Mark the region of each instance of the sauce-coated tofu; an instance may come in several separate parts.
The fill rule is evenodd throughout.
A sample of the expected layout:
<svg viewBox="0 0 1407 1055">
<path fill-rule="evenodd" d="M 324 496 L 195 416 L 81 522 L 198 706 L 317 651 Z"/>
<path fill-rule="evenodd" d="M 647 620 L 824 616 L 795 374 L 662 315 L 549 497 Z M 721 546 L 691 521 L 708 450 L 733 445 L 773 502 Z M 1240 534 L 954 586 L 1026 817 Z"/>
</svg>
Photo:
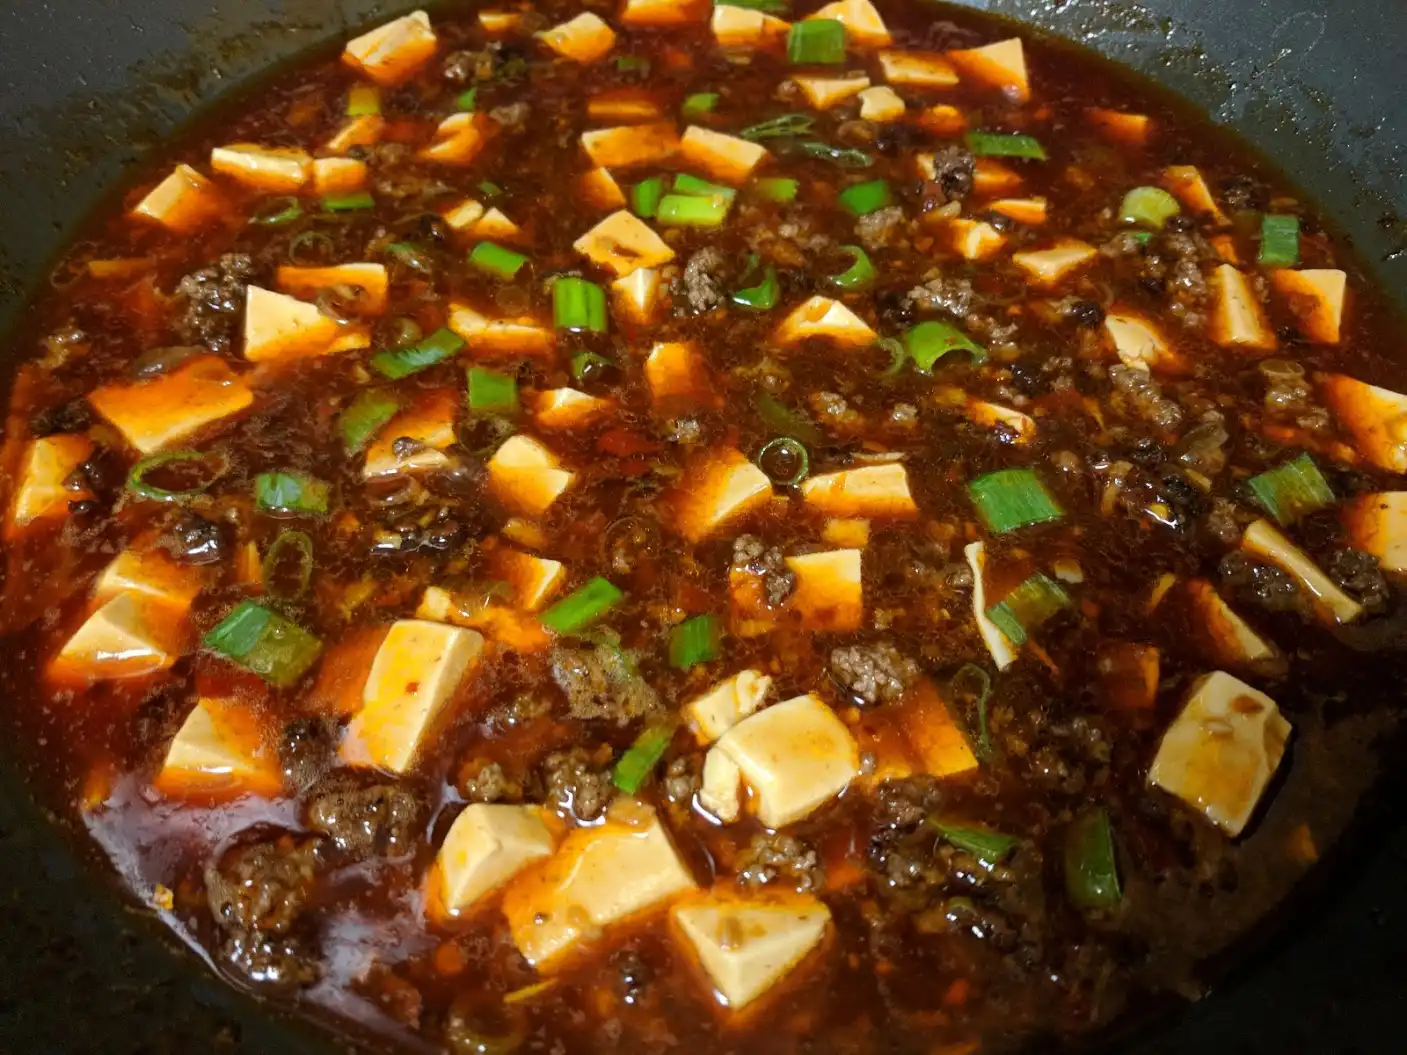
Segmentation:
<svg viewBox="0 0 1407 1055">
<path fill-rule="evenodd" d="M 737 450 L 723 450 L 708 454 L 687 468 L 675 490 L 674 524 L 690 542 L 698 542 L 771 500 L 772 485 L 769 477 Z"/>
<path fill-rule="evenodd" d="M 809 477 L 800 485 L 807 506 L 831 516 L 871 518 L 912 518 L 919 512 L 909 490 L 907 471 L 901 463 L 891 462 L 878 465 L 845 470 Z"/>
<path fill-rule="evenodd" d="M 175 796 L 221 796 L 242 794 L 275 795 L 282 789 L 282 780 L 278 758 L 272 747 L 265 745 L 257 719 L 243 700 L 202 697 L 184 722 L 170 746 L 155 785 L 164 794 Z"/>
<path fill-rule="evenodd" d="M 174 370 L 149 380 L 105 385 L 90 393 L 89 402 L 122 433 L 129 443 L 143 454 L 150 454 L 205 427 L 242 411 L 253 403 L 253 391 L 246 380 L 233 372 L 223 360 L 213 355 L 199 355 L 190 359 Z"/>
<path fill-rule="evenodd" d="M 437 909 L 449 917 L 458 915 L 503 886 L 527 867 L 553 853 L 557 841 L 535 806 L 475 803 L 466 807 L 454 821 L 436 857 L 433 875 L 438 901 Z"/>
<path fill-rule="evenodd" d="M 490 491 L 505 505 L 526 515 L 542 516 L 571 485 L 575 477 L 573 473 L 562 468 L 557 458 L 545 445 L 530 437 L 520 434 L 509 438 L 494 454 L 487 464 Z"/>
<path fill-rule="evenodd" d="M 740 672 L 717 684 L 705 694 L 687 703 L 683 709 L 700 742 L 707 744 L 714 742 L 740 721 L 758 710 L 771 690 L 772 678 L 756 670 L 749 669 Z"/>
</svg>

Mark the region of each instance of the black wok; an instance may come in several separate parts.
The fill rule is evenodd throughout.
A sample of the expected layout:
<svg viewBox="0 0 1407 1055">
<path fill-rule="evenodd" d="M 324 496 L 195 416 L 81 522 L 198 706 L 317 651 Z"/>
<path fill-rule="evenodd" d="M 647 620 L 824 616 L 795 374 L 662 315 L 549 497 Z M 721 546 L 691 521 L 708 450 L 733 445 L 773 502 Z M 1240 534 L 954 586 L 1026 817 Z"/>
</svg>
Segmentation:
<svg viewBox="0 0 1407 1055">
<path fill-rule="evenodd" d="M 350 0 L 28 0 L 0 9 L 0 334 L 16 322 L 30 285 L 101 194 L 198 107 L 298 51 L 410 5 Z M 1407 309 L 1407 17 L 1399 0 L 1141 0 L 967 0 L 968 5 L 1035 23 L 1143 70 L 1236 129 L 1291 174 L 1340 226 L 1397 305 Z M 0 750 L 0 1051 L 37 1053 L 330 1052 L 340 1048 L 225 986 L 167 937 L 158 923 L 131 910 L 88 860 L 78 841 L 37 806 Z M 1403 1049 L 1397 1007 L 1407 987 L 1407 815 L 1393 805 L 1403 788 L 1389 777 L 1353 834 L 1278 917 L 1276 931 L 1190 1011 L 1117 1041 L 1118 1050 L 1142 1052 L 1383 1052 Z M 1402 699 L 1403 686 L 1383 686 L 1384 698 Z"/>
</svg>

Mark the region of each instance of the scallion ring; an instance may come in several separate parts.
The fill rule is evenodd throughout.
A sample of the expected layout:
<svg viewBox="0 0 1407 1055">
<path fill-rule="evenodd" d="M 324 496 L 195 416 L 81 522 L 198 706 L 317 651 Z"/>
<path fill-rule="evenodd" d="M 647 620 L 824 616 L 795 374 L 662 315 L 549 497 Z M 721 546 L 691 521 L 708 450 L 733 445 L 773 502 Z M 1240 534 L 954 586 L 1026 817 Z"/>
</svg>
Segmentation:
<svg viewBox="0 0 1407 1055">
<path fill-rule="evenodd" d="M 314 546 L 312 538 L 305 532 L 296 530 L 287 530 L 280 533 L 271 545 L 262 562 L 262 576 L 266 592 L 273 597 L 284 600 L 294 600 L 306 593 L 311 581 L 314 558 Z M 284 562 L 295 557 L 297 561 L 296 572 L 290 579 L 295 588 L 291 590 L 283 589 L 283 583 L 291 577 L 283 573 Z"/>
<path fill-rule="evenodd" d="M 877 346 L 891 355 L 891 361 L 888 367 L 882 371 L 880 376 L 887 378 L 897 377 L 904 369 L 910 358 L 909 353 L 903 342 L 895 338 L 888 337 L 879 339 Z"/>
<path fill-rule="evenodd" d="M 228 465 L 223 457 L 213 453 L 190 450 L 173 450 L 150 455 L 140 460 L 132 467 L 127 480 L 127 489 L 141 497 L 154 501 L 177 502 L 204 492 L 227 471 Z M 180 463 L 198 463 L 213 463 L 215 470 L 207 479 L 189 487 L 178 489 L 167 489 L 148 482 L 145 477 L 150 473 L 161 468 Z"/>
<path fill-rule="evenodd" d="M 838 288 L 849 291 L 859 291 L 869 288 L 875 281 L 878 273 L 865 250 L 859 246 L 853 245 L 839 246 L 839 251 L 850 255 L 853 263 L 847 270 L 830 278 L 830 282 Z"/>
<path fill-rule="evenodd" d="M 793 437 L 778 437 L 764 445 L 757 455 L 757 464 L 773 482 L 782 485 L 793 486 L 801 482 L 809 473 L 809 454 L 805 445 Z"/>
<path fill-rule="evenodd" d="M 296 266 L 305 266 L 331 257 L 335 250 L 335 244 L 330 236 L 321 231 L 302 231 L 290 241 L 287 251 L 287 256 L 290 263 Z"/>
<path fill-rule="evenodd" d="M 262 226 L 281 226 L 294 222 L 303 216 L 303 208 L 298 198 L 291 196 L 274 198 L 263 205 L 248 219 L 250 224 Z"/>
</svg>

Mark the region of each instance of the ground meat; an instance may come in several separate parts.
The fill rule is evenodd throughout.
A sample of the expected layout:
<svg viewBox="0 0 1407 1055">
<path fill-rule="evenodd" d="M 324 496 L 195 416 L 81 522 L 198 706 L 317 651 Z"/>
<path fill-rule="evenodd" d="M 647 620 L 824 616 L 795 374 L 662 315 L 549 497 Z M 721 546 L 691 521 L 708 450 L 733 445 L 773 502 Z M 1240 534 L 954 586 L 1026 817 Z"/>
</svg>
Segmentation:
<svg viewBox="0 0 1407 1055">
<path fill-rule="evenodd" d="M 925 276 L 925 283 L 909 291 L 906 299 L 917 310 L 940 311 L 961 319 L 970 315 L 978 305 L 979 299 L 970 280 L 963 278 L 950 277 L 935 273 Z"/>
<path fill-rule="evenodd" d="M 1258 370 L 1267 383 L 1263 403 L 1268 414 L 1279 416 L 1302 414 L 1313 408 L 1313 392 L 1306 379 L 1304 368 L 1301 364 L 1287 360 L 1269 359 L 1258 364 Z"/>
<path fill-rule="evenodd" d="M 1255 178 L 1245 175 L 1235 175 L 1224 179 L 1221 188 L 1222 198 L 1226 206 L 1232 211 L 1240 211 L 1247 210 L 1260 211 L 1265 208 L 1268 200 L 1268 192 L 1266 186 Z"/>
<path fill-rule="evenodd" d="M 712 245 L 696 251 L 688 261 L 681 279 L 683 296 L 690 312 L 696 314 L 709 311 L 726 303 L 727 291 L 724 284 L 724 275 L 727 265 L 727 258 L 723 251 Z"/>
<path fill-rule="evenodd" d="M 494 108 L 489 111 L 489 116 L 498 123 L 503 130 L 514 131 L 522 127 L 531 115 L 531 105 L 526 102 L 521 101 L 511 104 Z"/>
<path fill-rule="evenodd" d="M 508 778 L 499 762 L 471 763 L 464 768 L 459 787 L 460 792 L 469 803 L 495 803 L 507 800 L 514 801 L 521 799 L 523 790 L 519 783 Z"/>
<path fill-rule="evenodd" d="M 69 402 L 44 408 L 31 415 L 29 423 L 29 431 L 34 438 L 41 438 L 56 434 L 85 431 L 92 423 L 92 415 L 86 400 L 74 400 Z"/>
<path fill-rule="evenodd" d="M 1191 427 L 1181 438 L 1176 447 L 1176 457 L 1182 465 L 1208 476 L 1216 476 L 1225 468 L 1227 456 L 1225 447 L 1229 439 L 1224 416 L 1220 411 L 1210 410 L 1203 414 L 1199 422 Z"/>
<path fill-rule="evenodd" d="M 591 755 L 584 748 L 574 748 L 570 751 L 558 752 L 548 756 L 541 767 L 547 804 L 584 822 L 594 821 L 604 814 L 616 794 L 608 765 L 609 753 L 602 759 Z"/>
<path fill-rule="evenodd" d="M 279 757 L 284 776 L 294 790 L 300 792 L 312 786 L 326 774 L 333 763 L 340 727 L 336 720 L 327 718 L 297 718 L 285 727 L 279 743 Z"/>
<path fill-rule="evenodd" d="M 177 560 L 194 565 L 209 565 L 223 560 L 228 553 L 228 545 L 224 530 L 221 525 L 189 511 L 183 511 L 177 518 L 163 540 L 164 546 Z"/>
<path fill-rule="evenodd" d="M 956 145 L 948 145 L 934 152 L 933 157 L 934 174 L 931 181 L 941 192 L 942 199 L 934 202 L 934 206 L 940 206 L 950 201 L 962 201 L 973 189 L 975 177 L 975 158 L 967 149 Z"/>
<path fill-rule="evenodd" d="M 864 248 L 874 251 L 891 245 L 896 235 L 905 224 L 906 218 L 902 208 L 898 206 L 890 206 L 865 215 L 856 222 L 856 233 Z"/>
<path fill-rule="evenodd" d="M 305 822 L 308 828 L 328 836 L 340 851 L 358 860 L 374 856 L 401 857 L 412 849 L 418 837 L 423 834 L 429 807 L 423 792 L 402 784 L 390 783 L 357 786 L 351 778 L 336 776 L 313 791 L 307 803 Z"/>
<path fill-rule="evenodd" d="M 239 328 L 244 310 L 247 286 L 256 278 L 256 267 L 250 254 L 228 253 L 222 255 L 216 264 L 195 271 L 182 278 L 176 287 L 175 296 L 184 303 L 177 327 L 183 339 L 201 344 L 215 351 L 223 351 L 231 346 Z"/>
<path fill-rule="evenodd" d="M 777 885 L 789 887 L 803 893 L 820 889 L 824 884 L 824 876 L 816 850 L 796 837 L 780 833 L 765 833 L 754 836 L 749 846 L 740 856 L 737 862 L 739 885 L 749 888 Z"/>
<path fill-rule="evenodd" d="M 1212 499 L 1204 521 L 1204 526 L 1208 534 L 1217 541 L 1228 546 L 1236 545 L 1239 541 L 1241 534 L 1240 526 L 1237 520 L 1235 504 L 1227 499 L 1217 497 Z"/>
<path fill-rule="evenodd" d="M 1132 406 L 1139 415 L 1160 428 L 1167 429 L 1175 428 L 1182 421 L 1183 411 L 1177 403 L 1162 396 L 1159 384 L 1147 372 L 1122 365 L 1112 366 L 1107 373 L 1114 386 L 1116 398 L 1120 397 Z"/>
<path fill-rule="evenodd" d="M 1334 553 L 1328 564 L 1327 571 L 1335 583 L 1371 611 L 1379 611 L 1386 608 L 1390 599 L 1390 589 L 1376 557 L 1358 550 L 1344 549 Z"/>
<path fill-rule="evenodd" d="M 643 999 L 646 989 L 653 977 L 653 972 L 638 952 L 632 949 L 623 949 L 614 954 L 611 959 L 611 964 L 616 973 L 623 1001 L 628 1005 L 636 1005 Z"/>
<path fill-rule="evenodd" d="M 622 726 L 657 712 L 662 704 L 652 687 L 632 669 L 628 660 L 618 648 L 599 647 L 594 649 L 556 649 L 550 658 L 553 679 L 566 695 L 572 717 L 584 720 L 606 720 Z"/>
<path fill-rule="evenodd" d="M 751 535 L 744 535 L 735 540 L 732 566 L 733 570 L 764 576 L 764 589 L 768 604 L 775 606 L 782 604 L 795 588 L 797 578 L 787 567 L 781 550 L 776 547 L 768 547 L 759 539 Z"/>
<path fill-rule="evenodd" d="M 683 755 L 671 761 L 666 770 L 663 785 L 666 798 L 673 803 L 689 804 L 701 785 L 702 757 L 697 755 Z"/>
<path fill-rule="evenodd" d="M 930 813 L 934 813 L 942 807 L 944 800 L 941 788 L 932 778 L 919 777 L 910 779 L 885 781 L 879 785 L 875 797 L 874 823 L 876 830 L 911 830 L 917 827 Z"/>
<path fill-rule="evenodd" d="M 1296 581 L 1286 572 L 1274 565 L 1258 563 L 1239 551 L 1225 555 L 1219 566 L 1219 574 L 1225 586 L 1248 601 L 1272 612 L 1299 611 L 1305 606 Z"/>
<path fill-rule="evenodd" d="M 447 55 L 442 65 L 442 74 L 446 80 L 454 84 L 466 84 L 472 81 L 487 81 L 493 78 L 498 44 L 480 51 L 457 51 Z"/>
<path fill-rule="evenodd" d="M 831 652 L 830 666 L 832 677 L 859 703 L 870 705 L 896 702 L 920 674 L 917 663 L 886 642 L 872 645 L 856 645 L 836 648 Z"/>
</svg>

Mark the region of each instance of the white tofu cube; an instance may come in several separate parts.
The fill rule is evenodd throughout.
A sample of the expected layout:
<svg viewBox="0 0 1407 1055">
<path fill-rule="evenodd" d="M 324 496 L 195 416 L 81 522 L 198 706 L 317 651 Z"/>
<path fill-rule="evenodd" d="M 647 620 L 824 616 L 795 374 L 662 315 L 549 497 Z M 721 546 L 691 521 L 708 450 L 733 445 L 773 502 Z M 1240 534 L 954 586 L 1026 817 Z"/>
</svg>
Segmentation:
<svg viewBox="0 0 1407 1055">
<path fill-rule="evenodd" d="M 135 593 L 120 593 L 104 604 L 88 618 L 64 646 L 50 668 L 51 677 L 67 684 L 146 676 L 169 668 L 177 657 L 172 651 L 167 614 L 163 608 L 154 609 Z"/>
<path fill-rule="evenodd" d="M 843 347 L 854 348 L 870 347 L 877 339 L 875 332 L 847 306 L 833 299 L 814 295 L 791 312 L 776 330 L 773 339 L 776 344 L 783 347 L 796 344 L 808 338 L 823 338 Z"/>
<path fill-rule="evenodd" d="M 1384 570 L 1396 573 L 1407 572 L 1407 492 L 1397 491 L 1363 495 L 1347 507 L 1344 513 L 1344 521 L 1354 546 L 1378 558 Z"/>
<path fill-rule="evenodd" d="M 701 743 L 710 745 L 740 721 L 759 710 L 771 689 L 773 679 L 756 670 L 749 669 L 740 672 L 714 686 L 708 693 L 685 704 L 684 712 Z"/>
<path fill-rule="evenodd" d="M 552 855 L 556 842 L 537 807 L 532 806 L 474 803 L 466 807 L 454 821 L 436 857 L 434 875 L 440 907 L 447 916 L 457 916 L 506 883 L 531 864 Z"/>
<path fill-rule="evenodd" d="M 843 470 L 809 477 L 800 486 L 806 505 L 830 516 L 870 518 L 912 518 L 919 512 L 909 489 L 907 471 L 901 462 L 891 462 L 878 465 Z"/>
<path fill-rule="evenodd" d="M 790 609 L 800 615 L 802 626 L 809 630 L 843 632 L 858 630 L 863 622 L 862 550 L 857 549 L 842 549 L 789 557 L 784 562 L 796 577 L 795 589 L 788 602 Z"/>
<path fill-rule="evenodd" d="M 726 449 L 705 456 L 688 467 L 674 489 L 674 522 L 677 530 L 691 542 L 698 542 L 770 501 L 773 494 L 771 480 L 738 450 Z"/>
<path fill-rule="evenodd" d="M 575 478 L 573 473 L 562 468 L 554 453 L 540 442 L 526 435 L 519 434 L 511 437 L 496 451 L 487 464 L 489 489 L 500 502 L 514 510 L 530 516 L 542 516 L 571 485 Z"/>
<path fill-rule="evenodd" d="M 741 811 L 742 773 L 737 764 L 721 749 L 716 745 L 706 753 L 697 797 L 699 805 L 721 822 L 728 823 L 736 821 Z"/>
<path fill-rule="evenodd" d="M 236 699 L 201 698 L 181 727 L 171 744 L 155 785 L 163 793 L 176 796 L 242 793 L 273 796 L 283 788 L 280 767 L 275 751 L 264 745 L 257 719 L 246 702 Z"/>
<path fill-rule="evenodd" d="M 203 587 L 202 577 L 196 568 L 175 562 L 160 550 L 139 551 L 129 549 L 124 551 L 105 568 L 96 581 L 94 594 L 101 602 L 126 591 L 138 594 L 165 608 L 174 619 L 184 616 Z"/>
<path fill-rule="evenodd" d="M 1341 624 L 1351 623 L 1363 614 L 1363 607 L 1347 595 L 1305 554 L 1267 521 L 1262 518 L 1249 526 L 1243 535 L 1242 548 L 1252 554 L 1277 565 L 1293 577 L 1308 592 L 1321 616 Z"/>
<path fill-rule="evenodd" d="M 1148 776 L 1148 783 L 1179 797 L 1233 837 L 1242 832 L 1281 761 L 1292 728 L 1271 698 L 1220 670 L 1201 678 L 1193 687 L 1188 703 L 1166 732 Z"/>
</svg>

